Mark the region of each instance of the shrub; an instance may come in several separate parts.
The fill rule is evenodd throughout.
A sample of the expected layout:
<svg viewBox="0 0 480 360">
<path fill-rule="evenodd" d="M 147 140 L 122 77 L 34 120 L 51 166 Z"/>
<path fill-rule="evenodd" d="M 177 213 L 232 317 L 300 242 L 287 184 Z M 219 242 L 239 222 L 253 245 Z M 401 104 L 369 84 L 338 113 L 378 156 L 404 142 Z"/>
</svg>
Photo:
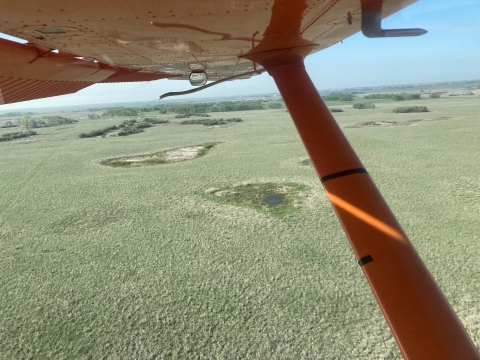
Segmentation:
<svg viewBox="0 0 480 360">
<path fill-rule="evenodd" d="M 143 128 L 138 127 L 134 126 L 130 126 L 132 127 L 127 127 L 123 128 L 118 132 L 118 136 L 126 136 L 138 133 L 143 132 Z"/>
<path fill-rule="evenodd" d="M 210 117 L 210 115 L 206 113 L 187 113 L 185 114 L 179 114 L 174 117 L 177 118 L 182 118 L 199 117 Z"/>
<path fill-rule="evenodd" d="M 225 119 L 222 118 L 218 119 L 199 119 L 185 120 L 181 122 L 180 121 L 180 125 L 202 125 L 207 126 L 224 125 L 228 123 L 242 122 L 242 118 L 233 118 Z"/>
<path fill-rule="evenodd" d="M 344 111 L 340 108 L 330 108 L 330 110 L 329 108 L 330 112 L 334 113 L 337 112 L 342 112 Z"/>
<path fill-rule="evenodd" d="M 25 132 L 15 132 L 2 134 L 0 138 L 0 142 L 9 141 L 21 138 L 32 136 L 38 134 L 34 131 L 29 131 Z"/>
<path fill-rule="evenodd" d="M 160 119 L 150 118 L 144 118 L 144 120 L 143 121 L 150 124 L 162 124 L 169 123 L 169 120 Z"/>
<path fill-rule="evenodd" d="M 424 106 L 413 106 L 411 107 L 398 107 L 394 109 L 393 110 L 394 113 L 412 113 L 429 112 L 429 110 Z"/>
<path fill-rule="evenodd" d="M 199 157 L 203 156 L 212 148 L 217 144 L 215 143 L 205 143 L 202 148 L 197 152 L 197 157 Z"/>
<path fill-rule="evenodd" d="M 371 103 L 354 103 L 353 106 L 354 109 L 373 109 L 375 108 L 375 104 Z"/>
<path fill-rule="evenodd" d="M 82 133 L 78 136 L 81 138 L 89 138 L 93 137 L 102 136 L 111 131 L 116 130 L 119 128 L 116 126 L 112 126 L 102 129 L 98 130 L 94 130 L 88 133 Z"/>
<path fill-rule="evenodd" d="M 111 131 L 118 130 L 118 136 L 126 136 L 143 132 L 144 128 L 152 127 L 152 123 L 156 123 L 155 119 L 148 121 L 138 122 L 135 120 L 124 120 L 121 124 L 117 126 L 113 126 L 98 130 L 95 130 L 88 133 L 83 133 L 78 136 L 81 138 L 88 138 L 93 137 L 102 136 L 106 134 Z M 159 120 L 160 123 L 168 122 L 168 120 Z"/>
<path fill-rule="evenodd" d="M 440 98 L 440 93 L 432 93 L 428 96 L 431 98 Z"/>
<path fill-rule="evenodd" d="M 363 122 L 358 125 L 365 126 L 379 126 L 380 124 L 374 121 L 366 121 L 368 122 Z"/>
</svg>

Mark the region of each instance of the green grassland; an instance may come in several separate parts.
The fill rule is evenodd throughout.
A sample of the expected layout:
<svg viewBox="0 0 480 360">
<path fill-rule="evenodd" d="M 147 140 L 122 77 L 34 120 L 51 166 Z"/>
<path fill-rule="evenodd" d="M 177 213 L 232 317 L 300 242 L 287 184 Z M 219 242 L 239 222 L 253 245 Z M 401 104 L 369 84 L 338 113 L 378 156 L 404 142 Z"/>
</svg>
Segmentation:
<svg viewBox="0 0 480 360">
<path fill-rule="evenodd" d="M 81 139 L 77 135 L 119 124 L 129 118 L 87 119 L 87 114 L 75 114 L 79 122 L 65 126 L 36 129 L 38 136 L 0 143 L 0 359 L 35 358 L 127 358 L 314 359 L 397 359 L 402 358 L 330 205 L 285 108 L 235 112 L 244 122 L 219 126 L 178 125 L 172 114 L 155 115 L 171 123 L 152 126 L 143 132 L 125 137 L 100 137 Z M 377 108 L 357 110 L 349 103 L 328 103 L 344 110 L 336 118 L 464 324 L 475 343 L 480 348 L 480 116 L 478 95 L 396 102 L 371 100 Z M 102 165 L 106 160 L 152 154 L 214 142 L 207 153 L 190 160 L 133 167 Z M 271 191 L 285 191 L 288 207 L 276 214 L 268 205 L 255 205 L 256 191 Z M 430 113 L 392 113 L 397 106 L 428 106 Z M 242 196 L 214 198 L 217 191 Z M 217 118 L 230 118 L 233 113 L 214 113 Z M 0 135 L 10 130 L 0 128 Z"/>
</svg>

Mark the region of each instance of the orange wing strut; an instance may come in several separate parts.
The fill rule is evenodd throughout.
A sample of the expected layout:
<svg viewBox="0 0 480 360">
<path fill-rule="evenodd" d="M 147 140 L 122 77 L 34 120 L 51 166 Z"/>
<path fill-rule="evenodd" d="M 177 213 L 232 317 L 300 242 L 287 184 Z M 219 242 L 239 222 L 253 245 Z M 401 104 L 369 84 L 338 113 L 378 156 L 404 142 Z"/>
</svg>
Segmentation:
<svg viewBox="0 0 480 360">
<path fill-rule="evenodd" d="M 302 56 L 295 53 L 274 52 L 257 54 L 256 61 L 264 66 L 275 81 L 318 174 L 382 311 L 405 358 L 410 359 L 480 359 L 480 355 L 448 302 L 416 251 L 326 106 L 305 70 Z"/>
</svg>

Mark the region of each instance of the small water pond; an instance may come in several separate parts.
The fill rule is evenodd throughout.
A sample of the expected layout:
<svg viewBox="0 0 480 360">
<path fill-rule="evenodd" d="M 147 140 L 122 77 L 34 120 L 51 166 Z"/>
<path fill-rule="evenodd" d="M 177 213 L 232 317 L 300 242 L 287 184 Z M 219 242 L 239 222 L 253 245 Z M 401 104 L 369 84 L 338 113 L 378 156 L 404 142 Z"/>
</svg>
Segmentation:
<svg viewBox="0 0 480 360">
<path fill-rule="evenodd" d="M 265 200 L 268 205 L 274 206 L 282 204 L 284 201 L 285 203 L 285 197 L 283 194 L 275 193 L 268 193 L 270 194 L 266 194 Z"/>
</svg>

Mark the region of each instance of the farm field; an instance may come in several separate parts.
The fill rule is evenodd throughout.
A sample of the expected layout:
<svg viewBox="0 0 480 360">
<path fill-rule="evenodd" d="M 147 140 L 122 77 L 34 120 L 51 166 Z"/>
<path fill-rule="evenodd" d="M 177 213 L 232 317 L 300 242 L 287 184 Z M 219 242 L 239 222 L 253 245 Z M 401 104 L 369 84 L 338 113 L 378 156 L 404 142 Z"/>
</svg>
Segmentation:
<svg viewBox="0 0 480 360">
<path fill-rule="evenodd" d="M 79 138 L 79 134 L 117 125 L 133 117 L 88 119 L 87 112 L 61 113 L 79 121 L 71 124 L 35 129 L 38 135 L 0 143 L 0 358 L 115 358 L 326 359 L 401 359 L 400 353 L 318 179 L 288 113 L 285 108 L 211 113 L 211 118 L 239 118 L 243 121 L 219 126 L 183 125 L 171 114 L 147 113 L 170 123 L 157 124 L 129 136 Z M 353 109 L 351 101 L 326 103 L 344 111 L 333 114 L 470 334 L 476 346 L 480 347 L 480 91 L 473 96 L 457 96 L 404 101 L 368 100 L 377 106 L 373 109 Z M 398 106 L 427 106 L 429 113 L 392 113 Z M 0 128 L 0 135 L 19 130 Z M 1 117 L 0 126 L 10 119 Z"/>
</svg>

